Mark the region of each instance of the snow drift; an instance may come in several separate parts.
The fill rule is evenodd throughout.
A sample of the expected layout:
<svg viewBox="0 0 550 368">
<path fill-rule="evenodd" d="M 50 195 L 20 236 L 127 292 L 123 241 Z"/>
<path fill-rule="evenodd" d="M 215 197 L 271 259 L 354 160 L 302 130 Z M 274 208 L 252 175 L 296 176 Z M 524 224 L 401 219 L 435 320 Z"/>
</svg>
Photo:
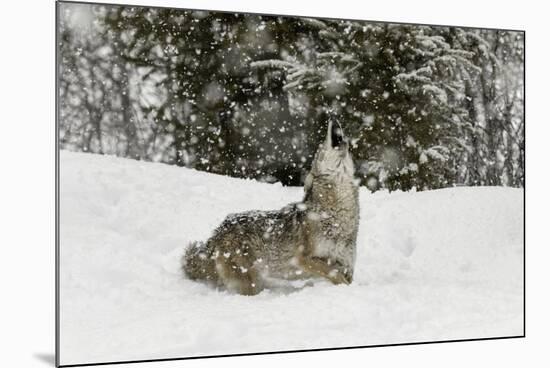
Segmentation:
<svg viewBox="0 0 550 368">
<path fill-rule="evenodd" d="M 322 280 L 302 289 L 267 290 L 254 297 L 236 295 L 188 280 L 181 273 L 179 260 L 189 241 L 206 239 L 227 214 L 250 209 L 275 209 L 302 198 L 302 189 L 225 177 L 172 166 L 103 156 L 62 151 L 60 169 L 60 360 L 65 364 L 336 347 L 521 335 L 523 331 L 523 190 L 497 187 L 457 188 L 415 193 L 370 193 L 362 187 L 360 194 L 361 216 L 354 283 L 349 286 L 336 286 Z"/>
</svg>

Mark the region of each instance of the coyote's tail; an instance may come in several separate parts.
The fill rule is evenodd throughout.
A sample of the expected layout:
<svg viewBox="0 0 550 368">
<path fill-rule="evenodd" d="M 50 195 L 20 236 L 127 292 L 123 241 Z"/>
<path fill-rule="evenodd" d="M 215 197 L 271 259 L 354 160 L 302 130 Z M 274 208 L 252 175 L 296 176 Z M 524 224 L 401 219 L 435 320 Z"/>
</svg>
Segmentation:
<svg viewBox="0 0 550 368">
<path fill-rule="evenodd" d="M 208 246 L 208 243 L 200 242 L 192 242 L 186 250 L 184 255 L 182 258 L 182 267 L 186 275 L 193 280 L 217 281 L 217 274 L 214 260 L 211 253 L 212 253 Z"/>
</svg>

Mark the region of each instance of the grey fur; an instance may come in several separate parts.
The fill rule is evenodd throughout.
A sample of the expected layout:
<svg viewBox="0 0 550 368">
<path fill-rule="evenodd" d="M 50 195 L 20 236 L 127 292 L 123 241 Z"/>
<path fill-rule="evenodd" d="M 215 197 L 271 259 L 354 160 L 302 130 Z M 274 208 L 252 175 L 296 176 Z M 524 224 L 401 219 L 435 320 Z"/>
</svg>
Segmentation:
<svg viewBox="0 0 550 368">
<path fill-rule="evenodd" d="M 194 243 L 187 249 L 182 261 L 184 271 L 190 279 L 208 281 L 245 295 L 256 295 L 266 286 L 269 279 L 302 279 L 317 276 L 325 277 L 336 284 L 352 282 L 356 255 L 356 243 L 359 221 L 358 189 L 353 178 L 353 162 L 341 130 L 334 129 L 330 122 L 326 139 L 319 147 L 304 186 L 304 199 L 300 202 L 290 204 L 277 211 L 252 211 L 229 215 L 205 243 Z M 339 143 L 333 147 L 333 139 Z"/>
</svg>

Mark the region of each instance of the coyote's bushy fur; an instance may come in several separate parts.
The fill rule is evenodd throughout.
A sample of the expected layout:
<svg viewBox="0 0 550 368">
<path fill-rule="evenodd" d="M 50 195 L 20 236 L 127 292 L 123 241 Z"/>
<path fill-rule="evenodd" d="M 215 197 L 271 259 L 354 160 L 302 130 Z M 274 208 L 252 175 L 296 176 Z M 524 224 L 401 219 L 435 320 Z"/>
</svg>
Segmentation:
<svg viewBox="0 0 550 368">
<path fill-rule="evenodd" d="M 320 275 L 336 284 L 348 284 L 352 282 L 356 252 L 356 242 L 359 220 L 358 188 L 354 181 L 354 168 L 347 141 L 341 130 L 329 122 L 326 139 L 318 148 L 304 186 L 305 195 L 301 202 L 289 204 L 280 210 L 272 211 L 252 211 L 229 215 L 205 243 L 193 242 L 182 259 L 183 269 L 190 279 L 210 281 L 245 295 L 257 295 L 266 285 L 266 280 L 271 278 L 288 279 L 301 279 Z"/>
</svg>

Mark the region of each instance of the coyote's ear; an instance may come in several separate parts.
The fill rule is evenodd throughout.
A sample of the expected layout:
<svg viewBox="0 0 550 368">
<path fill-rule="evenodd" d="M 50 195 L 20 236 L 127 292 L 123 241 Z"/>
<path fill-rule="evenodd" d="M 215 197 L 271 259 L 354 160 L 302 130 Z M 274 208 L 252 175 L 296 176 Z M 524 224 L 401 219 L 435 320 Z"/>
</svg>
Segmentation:
<svg viewBox="0 0 550 368">
<path fill-rule="evenodd" d="M 304 182 L 304 201 L 308 198 L 311 192 L 313 182 L 313 178 L 311 173 L 308 173 Z"/>
<path fill-rule="evenodd" d="M 325 141 L 325 145 L 327 149 L 331 148 L 332 146 L 332 120 L 329 120 L 328 124 L 327 133 Z"/>
</svg>

